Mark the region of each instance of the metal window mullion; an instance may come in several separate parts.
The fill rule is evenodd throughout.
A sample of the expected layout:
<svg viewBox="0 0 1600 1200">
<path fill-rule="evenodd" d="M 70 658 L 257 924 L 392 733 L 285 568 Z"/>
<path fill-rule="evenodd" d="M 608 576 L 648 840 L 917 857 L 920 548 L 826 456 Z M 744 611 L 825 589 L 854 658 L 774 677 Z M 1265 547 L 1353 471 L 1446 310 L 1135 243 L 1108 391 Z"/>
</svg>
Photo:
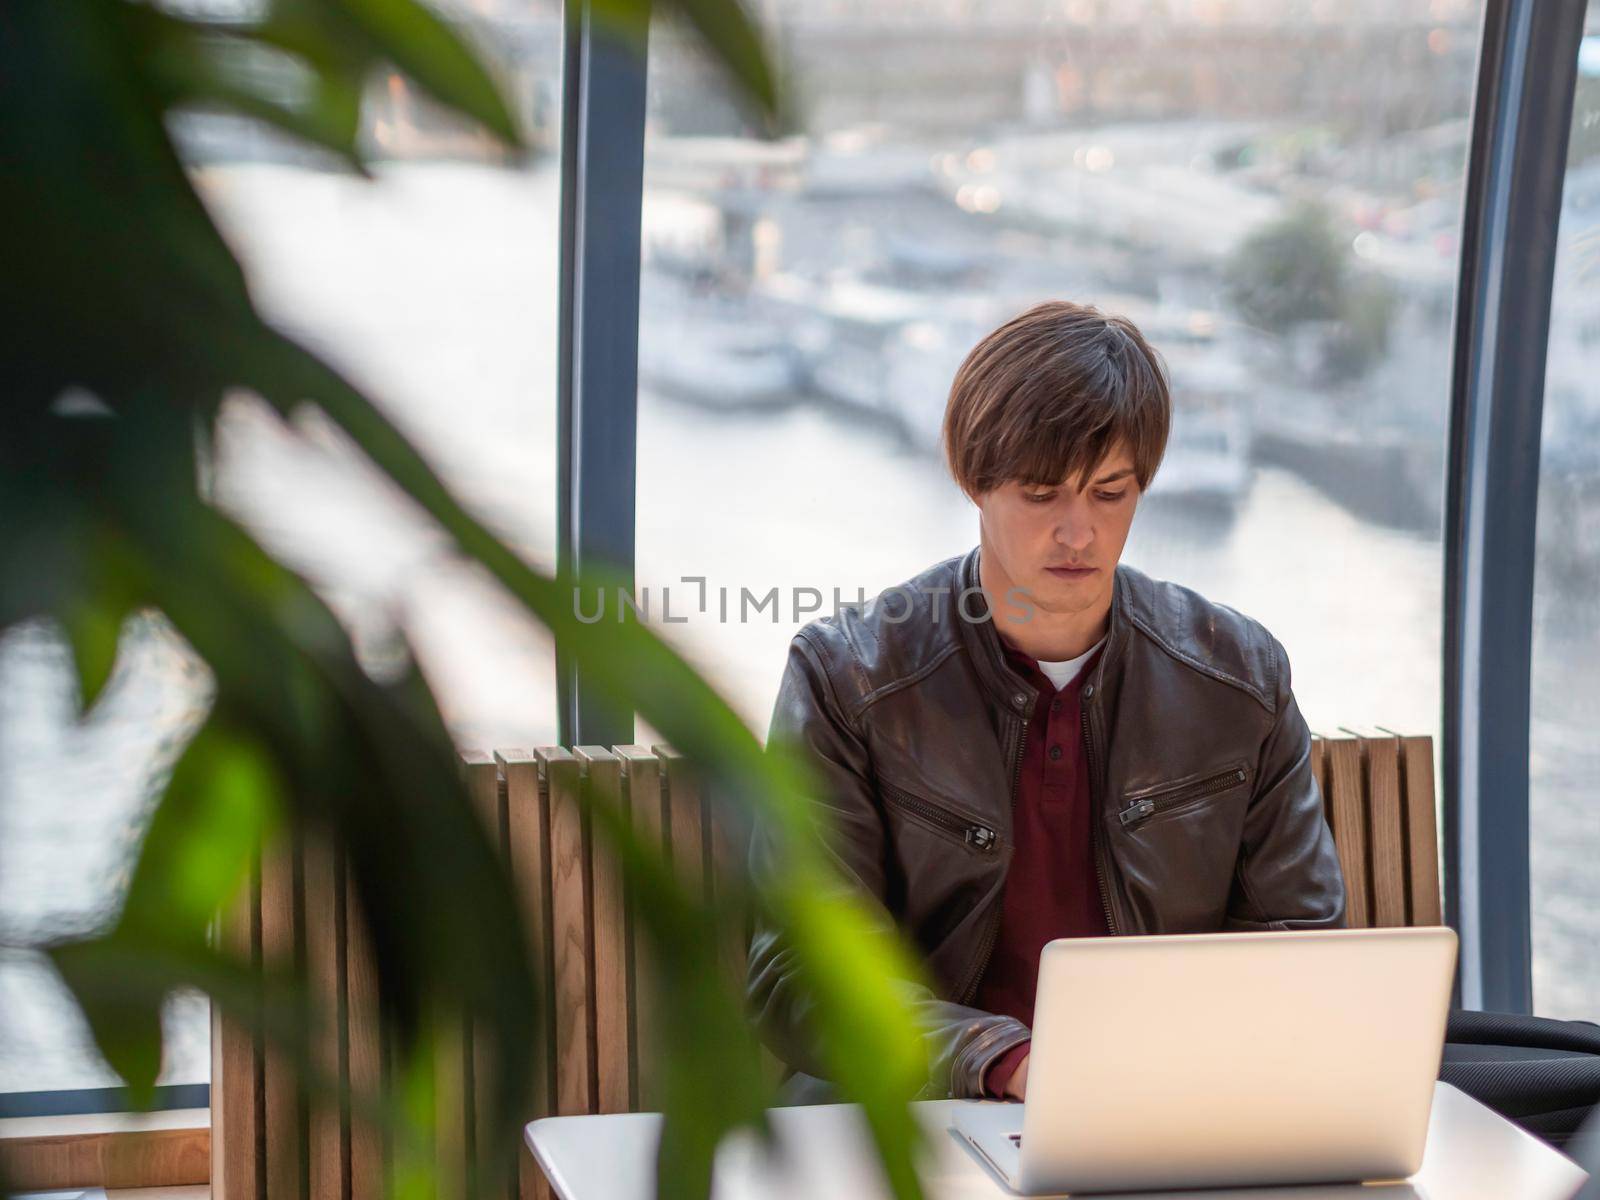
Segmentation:
<svg viewBox="0 0 1600 1200">
<path fill-rule="evenodd" d="M 583 583 L 587 573 L 603 563 L 630 593 L 634 582 L 637 411 L 637 359 L 646 67 L 645 44 L 631 45 L 597 30 L 588 0 L 566 0 L 563 16 L 561 243 L 558 392 L 558 567 Z M 615 710 L 584 685 L 572 657 L 557 647 L 559 743 L 614 745 L 633 741 L 633 713 Z M 606 595 L 606 616 L 613 620 L 618 597 Z"/>
<path fill-rule="evenodd" d="M 1465 194 L 1456 314 L 1444 538 L 1443 757 L 1446 912 L 1460 936 L 1459 1001 L 1465 1008 L 1531 1012 L 1531 923 L 1529 909 L 1529 740 L 1534 556 L 1545 365 L 1557 234 L 1585 0 L 1486 0 Z"/>
</svg>

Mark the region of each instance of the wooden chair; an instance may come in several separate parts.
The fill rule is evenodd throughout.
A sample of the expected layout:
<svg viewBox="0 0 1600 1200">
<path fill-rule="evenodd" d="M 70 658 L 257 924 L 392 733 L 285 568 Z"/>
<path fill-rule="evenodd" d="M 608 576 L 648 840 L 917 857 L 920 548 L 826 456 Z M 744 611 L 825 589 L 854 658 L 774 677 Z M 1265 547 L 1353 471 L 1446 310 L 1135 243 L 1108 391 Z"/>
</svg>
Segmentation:
<svg viewBox="0 0 1600 1200">
<path fill-rule="evenodd" d="M 586 774 L 604 801 L 618 804 L 636 825 L 654 831 L 671 861 L 691 887 L 713 889 L 732 865 L 691 772 L 669 746 L 629 746 L 465 753 L 462 764 L 470 794 L 512 868 L 546 986 L 547 1068 L 527 1118 L 659 1108 L 649 1068 L 654 1031 L 647 1008 L 636 1003 L 645 966 L 635 947 L 629 906 L 617 868 L 593 839 L 577 803 L 578 779 Z M 297 1091 L 286 1065 L 220 1015 L 213 1021 L 212 1200 L 359 1200 L 380 1195 L 392 1158 L 375 1134 L 346 1113 L 315 1108 Z M 1313 738 L 1312 759 L 1349 888 L 1350 925 L 1438 924 L 1440 908 L 1430 739 L 1362 730 L 1349 736 Z M 364 1093 L 386 1086 L 384 1035 L 377 1018 L 374 972 L 342 863 L 322 848 L 296 845 L 264 864 L 248 893 L 223 920 L 223 938 L 260 964 L 299 956 L 324 1004 L 340 1018 L 322 1048 L 322 1066 Z M 468 1128 L 471 1033 L 442 1052 L 439 1099 L 447 1182 L 463 1189 L 475 1132 Z M 521 1148 L 508 1200 L 541 1200 L 551 1192 L 530 1155 Z M 742 944 L 727 951 L 735 966 L 743 960 Z"/>
</svg>

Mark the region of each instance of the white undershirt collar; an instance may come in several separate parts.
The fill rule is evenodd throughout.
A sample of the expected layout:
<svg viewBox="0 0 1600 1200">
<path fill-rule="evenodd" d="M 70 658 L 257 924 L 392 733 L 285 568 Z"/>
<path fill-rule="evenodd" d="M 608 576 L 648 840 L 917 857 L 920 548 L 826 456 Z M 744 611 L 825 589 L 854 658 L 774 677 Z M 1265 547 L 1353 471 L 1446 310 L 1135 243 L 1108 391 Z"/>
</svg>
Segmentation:
<svg viewBox="0 0 1600 1200">
<path fill-rule="evenodd" d="M 1106 641 L 1106 635 L 1082 654 L 1069 660 L 1057 661 L 1036 660 L 1041 671 L 1047 676 L 1058 691 L 1074 680 L 1086 662 Z"/>
</svg>

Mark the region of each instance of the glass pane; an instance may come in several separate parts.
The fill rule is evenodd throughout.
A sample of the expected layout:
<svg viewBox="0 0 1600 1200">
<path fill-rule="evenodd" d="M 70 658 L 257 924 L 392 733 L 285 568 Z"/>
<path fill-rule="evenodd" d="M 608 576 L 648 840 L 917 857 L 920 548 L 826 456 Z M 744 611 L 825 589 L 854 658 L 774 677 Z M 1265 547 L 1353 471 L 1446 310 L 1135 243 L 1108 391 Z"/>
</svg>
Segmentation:
<svg viewBox="0 0 1600 1200">
<path fill-rule="evenodd" d="M 506 164 L 481 133 L 443 115 L 398 74 L 378 79 L 367 99 L 362 130 L 378 179 L 367 183 L 248 121 L 186 113 L 172 123 L 191 177 L 247 271 L 257 303 L 269 320 L 317 351 L 361 385 L 416 442 L 458 493 L 531 561 L 552 570 L 555 558 L 555 384 L 559 221 L 558 118 L 561 52 L 559 0 L 458 0 L 444 5 L 501 75 L 536 149 L 525 164 Z M 397 628 L 411 636 L 456 740 L 466 748 L 548 744 L 556 740 L 553 646 L 543 629 L 523 617 L 485 579 L 451 559 L 434 530 L 313 411 L 288 426 L 243 394 L 226 405 L 219 447 L 218 496 L 273 552 L 308 576 L 346 622 L 364 659 L 378 668 L 393 660 Z M 74 688 L 64 644 L 45 626 L 11 631 L 0 647 L 0 944 L 27 944 L 99 924 L 115 911 L 155 786 L 207 708 L 208 671 L 156 620 L 131 625 L 114 683 L 86 724 L 73 722 Z M 70 1002 L 40 959 L 19 951 L 0 958 L 0 1093 L 113 1085 Z M 204 1082 L 209 1076 L 207 1011 L 202 997 L 173 1006 L 166 1082 Z"/>
<path fill-rule="evenodd" d="M 1439 728 L 1441 521 L 1453 289 L 1480 6 L 1466 0 L 1300 2 L 1030 0 L 851 4 L 774 0 L 761 10 L 803 99 L 799 133 L 779 142 L 758 141 L 683 37 L 658 29 L 651 50 L 640 371 L 639 579 L 672 590 L 689 621 L 667 631 L 712 673 L 756 731 L 765 732 L 791 632 L 812 614 L 794 609 L 795 589 L 869 595 L 977 542 L 976 513 L 945 473 L 936 439 L 952 374 L 978 337 L 1042 298 L 1088 301 L 1134 318 L 1169 361 L 1177 409 L 1169 453 L 1134 522 L 1125 561 L 1257 616 L 1288 646 L 1298 698 L 1314 730 L 1366 724 L 1437 737 Z M 782 612 L 739 610 L 741 588 L 760 598 L 776 586 Z M 707 576 L 708 611 L 682 576 Z"/>
<path fill-rule="evenodd" d="M 1530 834 L 1534 1004 L 1541 1016 L 1600 1019 L 1600 850 L 1600 612 L 1600 392 L 1595 376 L 1600 365 L 1600 2 L 1591 0 L 1587 12 L 1559 229 L 1545 388 L 1535 576 L 1530 748 Z"/>
<path fill-rule="evenodd" d="M 129 875 L 134 840 L 158 782 L 202 715 L 209 682 L 204 667 L 154 619 L 138 619 L 128 625 L 115 676 L 88 720 L 78 724 L 76 682 L 68 648 L 51 627 L 36 623 L 10 629 L 0 639 L 0 946 L 0 1093 L 111 1086 L 116 1082 L 94 1053 L 87 1029 L 51 966 L 27 945 L 93 930 L 113 918 Z M 169 1007 L 165 1027 L 171 1039 L 164 1082 L 200 1082 L 207 1078 L 208 1032 L 204 997 L 186 996 Z"/>
</svg>

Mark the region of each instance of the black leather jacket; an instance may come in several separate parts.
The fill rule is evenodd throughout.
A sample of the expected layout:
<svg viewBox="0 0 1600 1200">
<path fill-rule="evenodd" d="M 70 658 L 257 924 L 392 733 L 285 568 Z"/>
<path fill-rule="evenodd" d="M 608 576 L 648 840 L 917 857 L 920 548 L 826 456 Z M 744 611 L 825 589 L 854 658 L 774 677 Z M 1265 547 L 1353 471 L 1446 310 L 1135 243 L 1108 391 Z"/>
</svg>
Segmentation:
<svg viewBox="0 0 1600 1200">
<path fill-rule="evenodd" d="M 828 847 L 845 879 L 871 897 L 882 920 L 895 922 L 921 955 L 934 990 L 916 986 L 912 1002 L 927 1036 L 931 1074 L 921 1096 L 977 1097 L 986 1067 L 1030 1032 L 1014 1018 L 969 1007 L 996 937 L 1003 884 L 1012 853 L 1012 812 L 1025 728 L 1037 691 L 1010 667 L 978 579 L 979 546 L 861 604 L 809 622 L 793 638 L 768 737 L 798 746 L 822 782 Z M 1285 649 L 1261 624 L 1194 591 L 1117 566 L 1107 640 L 1081 696 L 1093 805 L 1097 883 L 1113 934 L 1340 927 L 1345 919 L 1345 887 L 1309 758 L 1310 734 L 1292 693 Z M 765 1042 L 797 1073 L 824 1074 L 807 1029 L 809 1006 L 777 930 L 757 922 L 748 959 L 748 995 Z M 773 850 L 758 832 L 750 853 L 758 873 Z M 790 1098 L 824 1096 L 789 1087 Z"/>
</svg>

